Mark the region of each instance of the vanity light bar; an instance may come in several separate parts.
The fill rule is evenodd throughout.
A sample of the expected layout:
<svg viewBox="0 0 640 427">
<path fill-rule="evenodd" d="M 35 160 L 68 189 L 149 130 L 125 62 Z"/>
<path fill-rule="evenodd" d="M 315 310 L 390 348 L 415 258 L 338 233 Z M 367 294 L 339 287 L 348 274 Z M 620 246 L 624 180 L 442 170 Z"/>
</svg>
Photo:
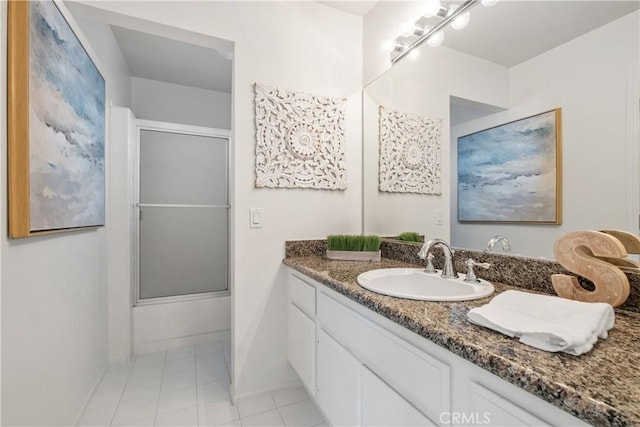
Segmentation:
<svg viewBox="0 0 640 427">
<path fill-rule="evenodd" d="M 417 47 L 427 40 L 431 36 L 447 27 L 447 26 L 459 16 L 463 14 L 473 7 L 480 3 L 480 0 L 467 0 L 456 8 L 451 14 L 444 16 L 440 22 L 421 35 L 413 42 L 400 51 L 398 55 L 392 58 L 390 62 L 395 63 L 408 54 L 413 49 Z M 397 37 L 396 41 L 396 45 L 401 44 Z M 435 16 L 442 16 L 441 11 Z"/>
</svg>

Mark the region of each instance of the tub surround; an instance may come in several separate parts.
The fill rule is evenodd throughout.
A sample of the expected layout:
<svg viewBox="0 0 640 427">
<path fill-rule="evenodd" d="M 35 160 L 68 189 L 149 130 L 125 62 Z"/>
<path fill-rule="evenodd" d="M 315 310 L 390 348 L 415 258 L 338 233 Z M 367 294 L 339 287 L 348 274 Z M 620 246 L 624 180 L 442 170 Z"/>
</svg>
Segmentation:
<svg viewBox="0 0 640 427">
<path fill-rule="evenodd" d="M 323 256 L 326 245 L 325 240 L 287 241 L 285 264 L 438 345 L 593 425 L 613 426 L 640 425 L 640 374 L 637 369 L 640 364 L 640 346 L 637 341 L 640 331 L 640 316 L 635 297 L 616 310 L 616 326 L 611 331 L 607 340 L 598 342 L 590 352 L 579 357 L 561 353 L 549 353 L 521 344 L 515 339 L 470 323 L 466 315 L 470 309 L 487 303 L 491 297 L 473 301 L 448 303 L 406 300 L 385 296 L 368 291 L 356 284 L 358 274 L 372 269 L 398 267 L 415 267 L 424 264 L 416 255 L 419 244 L 384 241 L 381 248 L 383 259 L 379 262 L 328 261 Z M 479 273 L 481 277 L 494 283 L 497 293 L 512 289 L 553 294 L 550 278 L 551 272 L 564 272 L 557 262 L 464 250 L 458 250 L 455 257 L 459 271 L 465 271 L 463 261 L 470 257 L 478 261 L 493 263 L 491 269 Z M 629 275 L 633 294 L 640 292 L 636 273 Z M 434 265 L 441 267 L 442 258 L 437 254 Z M 512 287 L 503 283 L 519 284 Z"/>
</svg>

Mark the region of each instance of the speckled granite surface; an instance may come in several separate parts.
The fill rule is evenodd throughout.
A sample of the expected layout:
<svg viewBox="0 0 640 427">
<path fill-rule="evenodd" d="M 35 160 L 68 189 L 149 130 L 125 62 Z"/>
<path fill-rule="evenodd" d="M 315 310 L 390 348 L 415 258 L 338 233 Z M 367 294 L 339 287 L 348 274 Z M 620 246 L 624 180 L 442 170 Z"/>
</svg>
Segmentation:
<svg viewBox="0 0 640 427">
<path fill-rule="evenodd" d="M 472 257 L 475 261 L 492 263 L 492 267 L 488 270 L 476 269 L 477 276 L 489 281 L 503 283 L 538 292 L 556 295 L 550 280 L 552 274 L 563 274 L 576 275 L 569 272 L 555 261 L 523 257 L 517 257 L 499 253 L 491 253 L 461 249 L 455 249 L 455 262 L 458 272 L 466 272 L 466 267 L 463 262 Z M 382 257 L 421 265 L 425 262 L 418 258 L 417 254 L 422 244 L 416 243 L 401 242 L 394 240 L 383 240 L 381 247 Z M 285 243 L 286 257 L 315 256 L 323 256 L 326 249 L 326 240 L 305 240 L 303 241 L 289 241 Z M 640 273 L 627 272 L 631 290 L 628 300 L 618 308 L 630 311 L 640 312 Z M 435 250 L 433 263 L 436 268 L 442 269 L 443 258 L 441 250 Z M 586 289 L 593 289 L 591 282 L 585 279 L 578 278 Z"/>
<path fill-rule="evenodd" d="M 539 292 L 556 295 L 550 280 L 552 274 L 561 274 L 576 275 L 568 271 L 555 261 L 542 259 L 512 256 L 500 253 L 492 253 L 455 248 L 455 260 L 457 271 L 466 272 L 465 262 L 469 257 L 479 262 L 489 262 L 493 266 L 487 270 L 477 269 L 477 276 L 489 281 L 504 283 Z M 422 244 L 414 243 L 402 243 L 395 241 L 384 241 L 381 249 L 383 257 L 421 264 L 424 262 L 416 256 Z M 640 312 L 640 272 L 626 272 L 631 290 L 629 297 L 619 308 L 631 311 Z M 434 264 L 436 268 L 442 269 L 442 260 L 441 251 L 435 250 Z M 579 277 L 580 282 L 586 289 L 593 289 L 593 284 L 586 279 Z"/>
<path fill-rule="evenodd" d="M 297 240 L 293 241 L 285 241 L 285 258 L 294 257 L 319 256 L 324 256 L 327 246 L 326 240 Z"/>
<path fill-rule="evenodd" d="M 468 322 L 466 315 L 469 309 L 487 303 L 491 297 L 475 301 L 449 303 L 416 301 L 393 298 L 371 292 L 357 285 L 356 278 L 362 272 L 379 268 L 421 266 L 410 262 L 385 258 L 379 262 L 331 261 L 324 259 L 317 243 L 296 243 L 289 247 L 284 263 L 408 329 L 570 413 L 593 425 L 604 426 L 640 425 L 640 314 L 624 310 L 616 310 L 616 325 L 607 340 L 598 342 L 590 352 L 579 357 L 561 353 L 549 353 L 521 344 L 517 340 Z M 489 279 L 493 281 L 497 292 L 515 288 Z M 306 256 L 297 256 L 296 245 L 306 248 Z M 320 251 L 314 253 L 312 247 Z"/>
</svg>

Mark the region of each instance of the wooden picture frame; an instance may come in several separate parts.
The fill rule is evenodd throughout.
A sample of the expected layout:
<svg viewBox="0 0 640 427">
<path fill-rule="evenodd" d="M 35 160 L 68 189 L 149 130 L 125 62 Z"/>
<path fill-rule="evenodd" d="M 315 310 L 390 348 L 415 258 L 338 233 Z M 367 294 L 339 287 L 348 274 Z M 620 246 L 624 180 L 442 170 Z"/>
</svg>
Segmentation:
<svg viewBox="0 0 640 427">
<path fill-rule="evenodd" d="M 8 47 L 7 70 L 8 120 L 8 196 L 9 237 L 19 238 L 99 227 L 105 224 L 105 117 L 106 80 L 81 39 L 64 6 L 56 1 L 28 1 L 10 0 L 8 4 Z"/>
<path fill-rule="evenodd" d="M 462 223 L 513 223 L 558 225 L 562 223 L 562 198 L 561 107 L 470 134 L 458 138 L 458 221 Z"/>
</svg>

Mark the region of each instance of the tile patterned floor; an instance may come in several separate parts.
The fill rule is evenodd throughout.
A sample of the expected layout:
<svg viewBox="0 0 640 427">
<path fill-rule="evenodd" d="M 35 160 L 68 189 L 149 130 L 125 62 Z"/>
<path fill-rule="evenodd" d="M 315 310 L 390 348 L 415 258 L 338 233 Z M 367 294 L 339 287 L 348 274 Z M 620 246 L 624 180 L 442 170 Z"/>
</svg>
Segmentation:
<svg viewBox="0 0 640 427">
<path fill-rule="evenodd" d="M 229 389 L 230 350 L 227 342 L 214 342 L 138 356 L 131 363 L 111 365 L 94 394 L 79 422 L 79 426 L 297 426 L 326 426 L 325 421 L 302 387 L 282 390 L 239 402 L 237 406 L 231 405 Z"/>
</svg>

